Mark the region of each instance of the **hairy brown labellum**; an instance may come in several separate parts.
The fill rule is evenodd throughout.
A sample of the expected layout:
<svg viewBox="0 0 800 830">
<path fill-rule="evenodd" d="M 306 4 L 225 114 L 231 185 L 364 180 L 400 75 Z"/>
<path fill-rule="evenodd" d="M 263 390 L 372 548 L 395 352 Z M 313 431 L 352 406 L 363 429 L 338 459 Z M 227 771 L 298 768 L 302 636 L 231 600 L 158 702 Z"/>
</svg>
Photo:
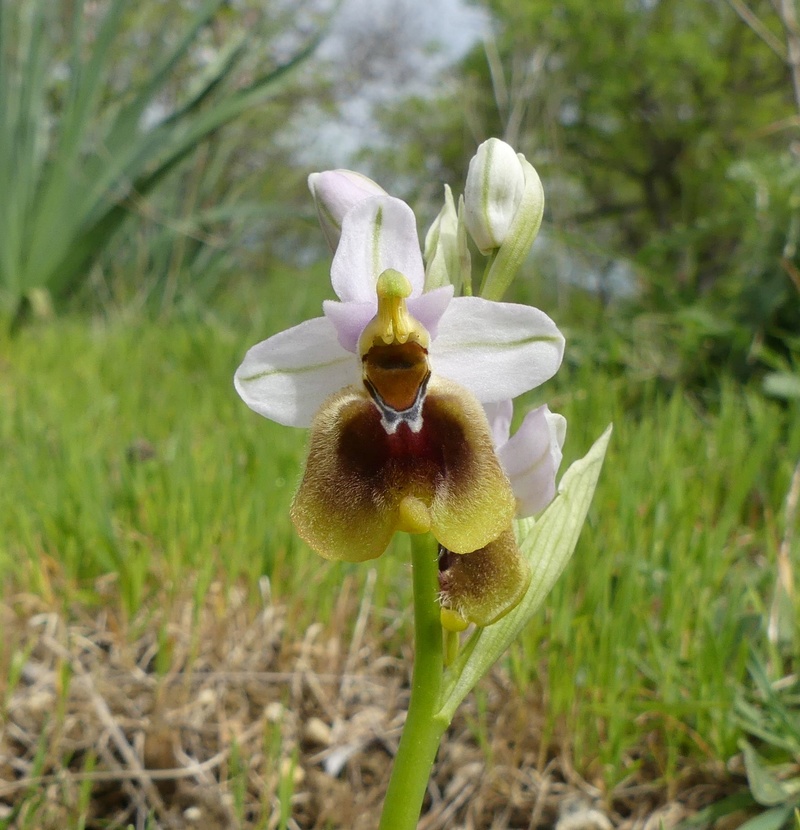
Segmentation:
<svg viewBox="0 0 800 830">
<path fill-rule="evenodd" d="M 384 423 L 385 411 L 361 387 L 348 387 L 327 400 L 313 422 L 305 472 L 292 506 L 292 518 L 301 537 L 322 556 L 335 560 L 362 561 L 381 555 L 395 531 L 430 532 L 449 550 L 463 553 L 481 549 L 510 526 L 516 506 L 509 482 L 494 453 L 489 428 L 481 406 L 467 390 L 457 384 L 434 376 L 422 388 L 419 429 L 402 419 L 391 432 Z"/>
<path fill-rule="evenodd" d="M 456 554 L 441 545 L 439 549 L 439 582 L 443 626 L 451 630 L 461 630 L 471 623 L 481 626 L 489 625 L 510 611 L 520 601 L 526 590 L 531 578 L 530 567 L 519 551 L 513 530 L 510 526 L 503 533 L 480 549 L 464 554 Z"/>
</svg>

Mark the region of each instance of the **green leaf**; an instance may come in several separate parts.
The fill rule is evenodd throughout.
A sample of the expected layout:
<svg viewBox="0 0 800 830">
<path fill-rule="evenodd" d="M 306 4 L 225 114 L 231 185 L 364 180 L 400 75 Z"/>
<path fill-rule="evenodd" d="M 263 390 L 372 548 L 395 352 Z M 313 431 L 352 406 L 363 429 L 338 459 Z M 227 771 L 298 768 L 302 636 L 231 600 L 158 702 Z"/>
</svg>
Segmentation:
<svg viewBox="0 0 800 830">
<path fill-rule="evenodd" d="M 792 794 L 792 790 L 772 774 L 758 754 L 748 742 L 743 740 L 741 746 L 743 753 L 748 782 L 752 794 L 756 801 L 763 806 L 772 806 L 784 804 L 788 801 Z"/>
<path fill-rule="evenodd" d="M 760 814 L 752 818 L 740 825 L 739 830 L 780 830 L 786 825 L 787 821 L 793 814 L 794 808 L 791 806 L 775 807 Z"/>
<path fill-rule="evenodd" d="M 743 809 L 751 808 L 756 804 L 750 792 L 739 792 L 720 800 L 710 805 L 679 824 L 676 830 L 684 830 L 684 828 L 706 827 L 711 825 L 718 820 Z"/>
<path fill-rule="evenodd" d="M 451 719 L 460 703 L 516 638 L 538 609 L 564 569 L 574 550 L 592 499 L 612 430 L 610 425 L 585 456 L 571 465 L 562 478 L 557 497 L 538 520 L 524 520 L 519 523 L 520 549 L 529 562 L 532 572 L 531 584 L 519 605 L 494 625 L 477 629 L 446 673 L 443 688 L 443 699 L 439 715 Z"/>
<path fill-rule="evenodd" d="M 243 87 L 233 74 L 252 43 L 252 34 L 244 33 L 223 44 L 217 57 L 164 121 L 146 130 L 141 118 L 151 104 L 160 100 L 204 30 L 225 5 L 223 0 L 203 0 L 172 43 L 150 57 L 154 66 L 143 66 L 143 79 L 122 95 L 109 94 L 109 69 L 117 58 L 116 44 L 126 25 L 127 0 L 109 0 L 89 43 L 85 28 L 88 4 L 32 0 L 27 4 L 0 3 L 0 100 L 4 103 L 0 124 L 0 180 L 4 187 L 0 210 L 0 309 L 13 317 L 32 290 L 47 289 L 55 300 L 68 296 L 90 271 L 92 263 L 107 249 L 117 230 L 132 217 L 131 202 L 158 190 L 176 168 L 217 131 L 278 92 L 280 81 L 311 55 L 325 33 L 324 27 L 284 62 L 258 73 Z M 67 42 L 70 58 L 63 98 L 51 99 L 50 79 L 65 17 L 71 17 Z"/>
</svg>

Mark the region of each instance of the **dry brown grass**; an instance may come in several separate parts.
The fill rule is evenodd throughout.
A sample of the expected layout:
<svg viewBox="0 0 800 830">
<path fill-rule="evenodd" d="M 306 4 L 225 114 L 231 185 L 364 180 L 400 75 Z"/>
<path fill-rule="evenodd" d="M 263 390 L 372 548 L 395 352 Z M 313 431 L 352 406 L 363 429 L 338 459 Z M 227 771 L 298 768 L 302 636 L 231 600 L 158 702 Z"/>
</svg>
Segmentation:
<svg viewBox="0 0 800 830">
<path fill-rule="evenodd" d="M 404 719 L 411 657 L 407 645 L 391 656 L 381 652 L 406 621 L 377 614 L 371 606 L 369 589 L 361 600 L 345 592 L 331 624 L 298 630 L 285 606 L 271 602 L 266 585 L 260 608 L 240 591 L 215 587 L 196 611 L 190 601 L 149 605 L 135 619 L 125 620 L 107 604 L 103 611 L 62 614 L 30 596 L 11 596 L 0 608 L 4 635 L 0 647 L 0 684 L 17 673 L 19 680 L 5 690 L 0 729 L 0 817 L 12 826 L 54 830 L 77 827 L 83 815 L 86 827 L 220 828 L 281 826 L 281 797 L 292 800 L 288 828 L 374 830 Z M 726 790 L 721 772 L 689 770 L 670 801 L 662 787 L 648 778 L 648 763 L 610 794 L 572 768 L 567 739 L 541 745 L 542 696 L 532 688 L 524 698 L 514 691 L 500 669 L 484 682 L 485 711 L 468 699 L 443 741 L 419 830 L 526 830 L 557 826 L 561 830 L 670 827 Z M 354 630 L 350 643 L 336 633 L 344 629 Z"/>
</svg>

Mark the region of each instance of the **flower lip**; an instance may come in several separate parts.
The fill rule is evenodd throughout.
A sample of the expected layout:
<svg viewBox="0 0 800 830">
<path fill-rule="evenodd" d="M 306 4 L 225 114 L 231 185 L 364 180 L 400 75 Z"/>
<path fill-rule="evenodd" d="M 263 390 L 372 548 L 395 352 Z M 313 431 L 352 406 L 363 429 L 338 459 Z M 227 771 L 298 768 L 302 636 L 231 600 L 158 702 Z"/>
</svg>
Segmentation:
<svg viewBox="0 0 800 830">
<path fill-rule="evenodd" d="M 441 619 L 444 628 L 451 631 L 460 631 L 465 629 L 470 622 L 484 627 L 491 624 L 506 614 L 520 601 L 530 581 L 531 575 L 530 567 L 519 551 L 512 527 L 508 528 L 480 549 L 472 552 L 456 554 L 440 544 L 438 558 Z"/>
<path fill-rule="evenodd" d="M 439 543 L 455 553 L 480 550 L 510 526 L 515 510 L 514 494 L 494 452 L 488 426 L 479 403 L 463 388 L 433 374 L 425 388 L 424 425 L 416 434 L 407 423 L 400 423 L 392 434 L 381 421 L 381 413 L 363 385 L 346 387 L 327 401 L 314 418 L 303 479 L 293 501 L 292 517 L 301 537 L 321 555 L 331 560 L 362 561 L 380 556 L 396 530 L 431 531 Z"/>
</svg>

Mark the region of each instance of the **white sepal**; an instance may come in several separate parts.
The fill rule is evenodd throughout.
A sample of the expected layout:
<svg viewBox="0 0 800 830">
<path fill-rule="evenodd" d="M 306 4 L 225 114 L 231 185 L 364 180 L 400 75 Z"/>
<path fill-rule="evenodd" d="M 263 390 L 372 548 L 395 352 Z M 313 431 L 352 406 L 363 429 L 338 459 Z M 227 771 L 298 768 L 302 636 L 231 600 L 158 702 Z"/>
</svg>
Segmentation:
<svg viewBox="0 0 800 830">
<path fill-rule="evenodd" d="M 388 269 L 394 269 L 407 277 L 412 287 L 411 297 L 421 295 L 424 284 L 424 271 L 414 214 L 410 207 L 401 200 L 387 196 L 377 196 L 360 201 L 344 217 L 341 237 L 332 263 L 331 280 L 335 292 L 342 302 L 376 302 L 376 287 L 379 274 Z"/>
<path fill-rule="evenodd" d="M 306 321 L 257 344 L 249 350 L 234 376 L 234 386 L 246 404 L 260 415 L 288 426 L 309 427 L 317 411 L 330 395 L 348 385 L 360 382 L 360 366 L 354 355 L 342 348 L 338 341 L 336 329 L 327 318 L 321 317 Z"/>
</svg>

